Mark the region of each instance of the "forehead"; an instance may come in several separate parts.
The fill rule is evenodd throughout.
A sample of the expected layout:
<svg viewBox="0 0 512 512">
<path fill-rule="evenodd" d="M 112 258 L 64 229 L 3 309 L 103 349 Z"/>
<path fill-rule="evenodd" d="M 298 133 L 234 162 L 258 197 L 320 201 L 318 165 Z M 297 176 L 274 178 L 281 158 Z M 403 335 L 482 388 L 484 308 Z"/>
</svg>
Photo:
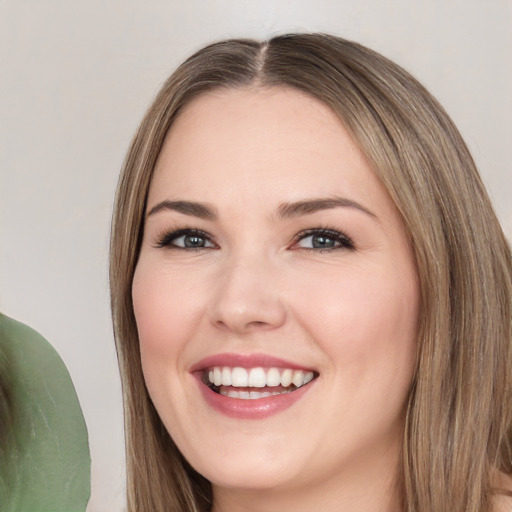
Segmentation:
<svg viewBox="0 0 512 512">
<path fill-rule="evenodd" d="M 305 195 L 325 196 L 348 193 L 362 200 L 368 191 L 380 187 L 380 183 L 370 168 L 363 154 L 337 115 L 326 105 L 313 97 L 292 88 L 291 87 L 221 89 L 201 95 L 190 103 L 180 114 L 168 133 L 156 165 L 149 196 L 154 200 L 162 200 L 166 194 L 186 195 L 199 200 L 211 199 L 212 191 L 220 201 L 227 192 L 245 194 L 251 192 L 269 197 L 276 195 L 276 200 L 299 200 Z"/>
<path fill-rule="evenodd" d="M 234 89 L 216 89 L 200 96 L 184 107 L 167 134 L 165 145 L 175 148 L 184 142 L 189 144 L 191 137 L 203 148 L 208 149 L 208 144 L 221 142 L 234 147 L 239 147 L 241 142 L 245 143 L 245 151 L 253 148 L 263 150 L 272 146 L 278 146 L 285 150 L 290 148 L 306 151 L 310 150 L 316 145 L 326 145 L 330 142 L 334 142 L 339 154 L 354 156 L 362 157 L 362 153 L 355 151 L 354 142 L 340 119 L 330 107 L 310 95 L 289 87 L 249 87 Z"/>
</svg>

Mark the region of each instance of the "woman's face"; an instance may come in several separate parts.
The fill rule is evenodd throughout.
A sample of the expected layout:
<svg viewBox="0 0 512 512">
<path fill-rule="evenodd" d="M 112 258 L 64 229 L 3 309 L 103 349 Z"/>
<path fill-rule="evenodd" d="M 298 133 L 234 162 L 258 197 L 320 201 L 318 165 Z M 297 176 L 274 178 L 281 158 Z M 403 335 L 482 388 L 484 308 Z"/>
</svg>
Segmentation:
<svg viewBox="0 0 512 512">
<path fill-rule="evenodd" d="M 148 391 L 166 428 L 190 464 L 213 483 L 214 488 L 294 490 L 355 479 L 393 474 L 401 444 L 404 413 L 415 361 L 419 292 L 413 255 L 396 209 L 355 143 L 335 114 L 322 103 L 293 89 L 218 90 L 195 99 L 180 115 L 169 132 L 155 168 L 148 199 L 142 247 L 133 282 L 133 301 L 140 340 L 142 364 Z"/>
</svg>

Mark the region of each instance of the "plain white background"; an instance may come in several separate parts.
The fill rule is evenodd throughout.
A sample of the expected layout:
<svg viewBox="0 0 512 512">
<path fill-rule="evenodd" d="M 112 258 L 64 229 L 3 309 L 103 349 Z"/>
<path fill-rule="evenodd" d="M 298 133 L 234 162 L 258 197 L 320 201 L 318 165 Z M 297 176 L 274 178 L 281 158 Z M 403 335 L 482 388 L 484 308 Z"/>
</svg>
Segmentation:
<svg viewBox="0 0 512 512">
<path fill-rule="evenodd" d="M 457 123 L 476 159 L 509 239 L 512 235 L 512 0 L 212 0 L 163 1 L 121 0 L 112 1 L 0 0 L 0 310 L 34 327 L 51 341 L 63 358 L 73 378 L 88 426 L 92 459 L 92 493 L 88 512 L 124 511 L 124 480 L 121 394 L 110 322 L 107 274 L 109 224 L 116 179 L 128 145 L 148 103 L 174 67 L 192 52 L 210 41 L 237 36 L 263 38 L 289 31 L 323 31 L 354 39 L 383 53 L 409 70 L 437 96 Z"/>
</svg>

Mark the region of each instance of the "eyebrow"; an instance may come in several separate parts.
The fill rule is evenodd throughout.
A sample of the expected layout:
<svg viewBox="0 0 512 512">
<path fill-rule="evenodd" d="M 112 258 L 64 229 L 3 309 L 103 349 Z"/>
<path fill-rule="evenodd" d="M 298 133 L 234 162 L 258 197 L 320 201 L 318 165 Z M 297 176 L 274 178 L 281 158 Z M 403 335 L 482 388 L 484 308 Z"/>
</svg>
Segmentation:
<svg viewBox="0 0 512 512">
<path fill-rule="evenodd" d="M 278 218 L 288 218 L 305 215 L 312 214 L 319 211 L 341 207 L 353 208 L 362 212 L 376 219 L 378 219 L 376 215 L 368 209 L 355 201 L 341 197 L 333 197 L 329 198 L 325 198 L 311 199 L 294 202 L 289 202 L 281 204 L 277 211 Z"/>
<path fill-rule="evenodd" d="M 205 203 L 186 201 L 175 201 L 165 200 L 158 203 L 147 213 L 147 217 L 155 214 L 160 211 L 167 210 L 175 211 L 183 214 L 196 217 L 207 220 L 216 220 L 218 216 L 215 208 Z"/>
<path fill-rule="evenodd" d="M 368 209 L 355 201 L 341 197 L 331 197 L 329 198 L 320 198 L 304 200 L 293 202 L 287 202 L 280 205 L 277 210 L 277 218 L 285 219 L 295 217 L 312 214 L 319 211 L 342 207 L 354 208 L 376 219 L 376 215 Z M 218 216 L 216 209 L 212 206 L 206 203 L 181 200 L 175 201 L 165 200 L 158 203 L 147 213 L 147 217 L 155 214 L 161 211 L 168 210 L 175 211 L 187 215 L 196 217 L 207 220 L 216 220 Z"/>
</svg>

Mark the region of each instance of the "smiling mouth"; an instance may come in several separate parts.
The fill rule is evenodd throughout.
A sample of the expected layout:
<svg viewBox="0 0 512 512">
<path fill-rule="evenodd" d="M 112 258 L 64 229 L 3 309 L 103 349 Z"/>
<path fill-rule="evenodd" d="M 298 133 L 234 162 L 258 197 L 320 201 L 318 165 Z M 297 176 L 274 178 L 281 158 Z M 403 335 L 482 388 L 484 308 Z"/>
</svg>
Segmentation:
<svg viewBox="0 0 512 512">
<path fill-rule="evenodd" d="M 305 370 L 273 367 L 269 368 L 257 367 L 252 368 L 216 366 L 203 370 L 201 381 L 213 391 L 223 396 L 245 400 L 251 400 L 286 394 L 295 391 L 308 384 L 318 376 L 316 372 Z"/>
</svg>

